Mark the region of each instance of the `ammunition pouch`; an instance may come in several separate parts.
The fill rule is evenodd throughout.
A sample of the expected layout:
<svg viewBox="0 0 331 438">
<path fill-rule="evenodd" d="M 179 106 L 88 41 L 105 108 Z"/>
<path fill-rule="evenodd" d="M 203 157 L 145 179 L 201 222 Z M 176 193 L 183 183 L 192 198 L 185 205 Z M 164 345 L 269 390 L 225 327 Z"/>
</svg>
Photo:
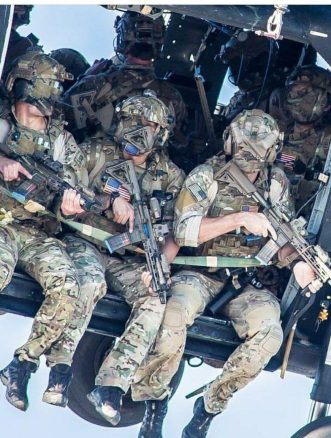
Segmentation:
<svg viewBox="0 0 331 438">
<path fill-rule="evenodd" d="M 248 235 L 240 234 L 240 235 L 228 233 L 214 239 L 206 244 L 204 248 L 203 254 L 213 256 L 232 256 L 234 257 L 253 256 L 257 254 L 263 244 L 263 238 L 259 236 Z"/>
</svg>

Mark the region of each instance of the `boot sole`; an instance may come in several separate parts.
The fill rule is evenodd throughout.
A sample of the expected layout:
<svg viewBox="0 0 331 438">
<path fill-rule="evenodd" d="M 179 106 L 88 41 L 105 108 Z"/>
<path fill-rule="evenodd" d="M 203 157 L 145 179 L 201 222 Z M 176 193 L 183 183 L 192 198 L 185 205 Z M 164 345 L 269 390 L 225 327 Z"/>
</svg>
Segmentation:
<svg viewBox="0 0 331 438">
<path fill-rule="evenodd" d="M 115 415 L 110 415 L 105 412 L 103 407 L 99 405 L 99 399 L 92 393 L 86 394 L 88 399 L 95 408 L 95 409 L 103 418 L 114 426 L 115 426 L 119 423 L 121 418 L 120 413 L 120 412 L 113 410 L 114 414 Z"/>
<path fill-rule="evenodd" d="M 66 407 L 68 403 L 68 398 L 64 396 L 60 393 L 52 392 L 45 391 L 42 398 L 42 401 L 49 404 L 60 407 Z"/>
</svg>

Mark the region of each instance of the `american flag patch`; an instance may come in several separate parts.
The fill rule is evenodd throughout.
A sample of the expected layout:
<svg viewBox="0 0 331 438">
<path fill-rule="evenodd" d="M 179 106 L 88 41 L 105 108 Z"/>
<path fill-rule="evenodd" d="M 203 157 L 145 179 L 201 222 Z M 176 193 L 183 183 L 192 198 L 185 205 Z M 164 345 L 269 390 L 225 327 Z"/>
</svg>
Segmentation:
<svg viewBox="0 0 331 438">
<path fill-rule="evenodd" d="M 241 211 L 242 210 L 244 212 L 258 212 L 258 206 L 256 205 L 242 205 Z"/>
<path fill-rule="evenodd" d="M 129 201 L 131 197 L 129 192 L 126 188 L 122 186 L 121 182 L 116 179 L 112 177 L 108 177 L 106 181 L 103 189 L 105 193 L 111 194 L 116 192 L 120 194 L 120 196 Z"/>
<path fill-rule="evenodd" d="M 207 196 L 206 194 L 197 183 L 193 183 L 193 184 L 188 187 L 188 188 L 196 200 L 197 202 L 201 202 L 203 200 L 207 198 Z"/>
<path fill-rule="evenodd" d="M 283 163 L 284 167 L 293 170 L 295 161 L 296 161 L 296 156 L 293 156 L 285 153 L 281 153 L 280 157 L 276 160 L 279 162 Z"/>
</svg>

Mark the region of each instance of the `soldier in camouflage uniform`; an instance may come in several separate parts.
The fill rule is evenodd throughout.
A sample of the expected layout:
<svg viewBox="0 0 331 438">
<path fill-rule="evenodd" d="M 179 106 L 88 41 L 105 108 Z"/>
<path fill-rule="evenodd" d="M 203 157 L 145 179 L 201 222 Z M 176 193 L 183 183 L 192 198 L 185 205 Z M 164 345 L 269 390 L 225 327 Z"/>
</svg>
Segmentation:
<svg viewBox="0 0 331 438">
<path fill-rule="evenodd" d="M 283 168 L 291 184 L 291 190 L 297 209 L 301 208 L 316 191 L 319 185 L 317 177 L 323 170 L 331 139 L 331 129 L 324 120 L 325 116 L 330 109 L 331 77 L 330 72 L 320 67 L 313 65 L 298 67 L 287 79 L 284 96 L 286 111 L 293 122 L 288 124 L 285 129 L 284 144 L 282 152 L 277 158 L 277 164 Z M 304 211 L 305 216 L 309 216 L 309 207 Z"/>
<path fill-rule="evenodd" d="M 273 41 L 265 37 L 257 36 L 254 32 L 238 29 L 225 45 L 221 48 L 220 57 L 221 61 L 229 65 L 230 74 L 228 80 L 239 88 L 221 114 L 227 123 L 231 122 L 235 116 L 245 109 L 261 109 L 275 117 L 271 111 L 275 105 L 273 101 L 279 97 L 282 97 L 284 84 L 289 72 L 293 70 L 299 62 L 301 57 L 304 63 L 314 63 L 316 59 L 316 52 L 310 45 L 307 49 L 303 44 L 288 40 Z M 277 111 L 285 114 L 282 104 L 282 98 Z M 277 97 L 274 95 L 277 88 Z M 291 118 L 288 114 L 287 120 Z"/>
<path fill-rule="evenodd" d="M 12 362 L 0 372 L 1 381 L 7 388 L 6 396 L 8 401 L 19 409 L 26 410 L 28 406 L 27 386 L 31 373 L 36 371 L 40 356 L 46 353 L 59 338 L 70 322 L 79 293 L 79 280 L 74 264 L 67 254 L 63 243 L 51 236 L 58 228 L 58 222 L 55 214 L 44 214 L 45 207 L 53 210 L 54 196 L 46 187 L 38 188 L 34 201 L 30 200 L 22 204 L 11 196 L 22 182 L 21 177 L 31 178 L 30 174 L 21 164 L 1 153 L 0 158 L 0 172 L 2 176 L 0 191 L 2 214 L 0 228 L 0 289 L 3 290 L 9 283 L 16 266 L 28 273 L 39 282 L 43 289 L 45 298 L 34 319 L 31 333 L 27 342 L 16 350 Z M 6 86 L 13 99 L 12 111 L 0 118 L 0 141 L 19 154 L 28 155 L 37 151 L 42 152 L 64 164 L 64 178 L 73 184 L 86 181 L 85 158 L 72 137 L 64 128 L 63 122 L 51 118 L 54 103 L 59 97 L 62 91 L 60 82 L 71 77 L 60 64 L 40 52 L 30 52 L 17 59 L 8 75 Z M 60 206 L 61 212 L 66 212 L 68 205 L 68 192 L 65 192 Z M 82 211 L 79 205 L 74 208 L 76 212 Z"/>
<path fill-rule="evenodd" d="M 163 211 L 163 219 L 172 228 L 173 213 L 175 199 L 181 188 L 185 175 L 167 156 L 164 150 L 171 128 L 171 115 L 166 106 L 150 91 L 143 96 L 134 96 L 125 100 L 116 107 L 116 130 L 114 138 L 102 140 L 93 140 L 81 146 L 87 157 L 90 185 L 96 193 L 111 195 L 111 208 L 105 211 L 103 215 L 87 214 L 77 217 L 77 221 L 114 234 L 123 232 L 123 225 L 129 222 L 129 228 L 133 228 L 134 214 L 128 195 L 125 191 L 107 184 L 107 167 L 119 160 L 128 159 L 133 160 L 143 196 L 147 201 L 155 190 L 173 194 L 173 199 L 166 204 Z M 122 296 L 132 308 L 132 312 L 124 332 L 104 361 L 96 378 L 97 389 L 88 397 L 104 417 L 115 425 L 119 420 L 119 410 L 122 395 L 127 392 L 133 375 L 152 345 L 162 320 L 165 305 L 161 303 L 157 294 L 149 292 L 141 279 L 141 274 L 147 269 L 143 257 L 134 256 L 110 257 L 105 254 L 105 249 L 98 244 L 94 246 L 75 235 L 66 235 L 65 240 L 69 254 L 78 262 L 82 269 L 87 271 L 88 260 L 86 250 L 102 257 L 108 286 L 110 290 Z M 74 350 L 83 334 L 91 317 L 94 306 L 100 295 L 84 294 L 85 280 L 81 279 L 81 293 L 80 306 L 73 316 L 70 327 L 54 349 L 52 356 L 53 361 L 63 361 L 63 354 Z M 177 253 L 177 245 L 169 239 L 164 249 L 166 257 L 172 258 L 173 247 Z M 77 328 L 71 331 L 71 325 Z M 97 242 L 92 236 L 91 241 Z"/>
<path fill-rule="evenodd" d="M 88 136 L 97 136 L 103 137 L 110 132 L 114 108 L 119 101 L 127 97 L 143 93 L 144 89 L 153 89 L 159 98 L 164 102 L 175 117 L 176 125 L 174 132 L 174 141 L 178 143 L 184 143 L 185 139 L 181 133 L 186 116 L 186 110 L 185 105 L 179 92 L 165 81 L 156 77 L 153 66 L 153 60 L 159 56 L 163 42 L 165 29 L 162 16 L 154 20 L 141 14 L 129 11 L 116 19 L 115 28 L 118 35 L 116 53 L 122 58 L 116 62 L 108 63 L 106 71 L 95 74 L 96 68 L 92 66 L 90 72 L 66 92 L 64 101 L 68 104 L 64 108 L 70 131 L 81 141 Z"/>
<path fill-rule="evenodd" d="M 197 247 L 199 254 L 205 255 L 214 254 L 228 256 L 239 255 L 253 257 L 261 247 L 263 239 L 254 239 L 255 244 L 248 246 L 247 242 L 252 235 L 266 237 L 269 232 L 275 239 L 276 233 L 264 215 L 258 212 L 260 207 L 256 202 L 217 178 L 225 162 L 224 156 L 217 155 L 192 171 L 187 178 L 177 200 L 175 210 L 175 237 L 178 245 Z M 239 296 L 230 301 L 224 308 L 224 314 L 229 317 L 236 332 L 244 342 L 233 352 L 224 365 L 222 374 L 209 386 L 204 395 L 196 401 L 193 419 L 183 432 L 184 438 L 196 438 L 205 437 L 212 419 L 225 408 L 234 393 L 254 379 L 277 352 L 282 342 L 282 331 L 280 321 L 280 308 L 277 298 L 266 287 L 259 290 L 248 284 Z M 225 284 L 216 273 L 191 271 L 185 269 L 172 277 L 171 297 L 168 301 L 163 322 L 154 347 L 134 376 L 132 395 L 134 400 L 148 400 L 147 409 L 139 438 L 158 438 L 162 436 L 161 428 L 171 390 L 169 385 L 178 368 L 185 346 L 186 330 L 212 299 L 220 293 Z M 235 118 L 225 133 L 225 151 L 233 156 L 232 162 L 252 181 L 260 192 L 279 208 L 289 213 L 291 209 L 287 179 L 281 169 L 272 166 L 281 137 L 276 122 L 268 115 L 259 110 L 243 111 Z M 306 263 L 300 262 L 299 267 L 302 271 L 297 279 L 302 286 L 304 277 L 309 277 L 307 283 L 315 277 Z"/>
</svg>

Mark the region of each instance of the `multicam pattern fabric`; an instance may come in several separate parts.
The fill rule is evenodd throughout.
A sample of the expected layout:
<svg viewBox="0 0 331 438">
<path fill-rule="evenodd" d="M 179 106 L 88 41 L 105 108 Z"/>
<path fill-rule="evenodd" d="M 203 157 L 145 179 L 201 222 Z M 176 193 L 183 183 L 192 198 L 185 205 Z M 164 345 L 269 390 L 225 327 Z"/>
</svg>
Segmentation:
<svg viewBox="0 0 331 438">
<path fill-rule="evenodd" d="M 224 365 L 222 374 L 210 385 L 204 395 L 206 411 L 216 414 L 224 410 L 233 394 L 254 379 L 269 361 L 272 356 L 276 354 L 282 343 L 282 332 L 279 319 L 280 315 L 280 309 L 276 297 L 266 290 L 257 290 L 251 286 L 247 286 L 244 292 L 225 306 L 223 313 L 231 319 L 233 326 L 239 337 L 245 341 L 232 354 Z M 150 399 L 161 400 L 171 393 L 170 383 L 178 368 L 185 346 L 187 327 L 193 324 L 195 318 L 204 311 L 205 306 L 219 293 L 223 286 L 221 282 L 214 280 L 196 272 L 188 271 L 183 271 L 173 277 L 172 295 L 168 302 L 163 322 L 152 349 L 135 374 L 131 389 L 133 399 L 137 401 Z"/>
<path fill-rule="evenodd" d="M 291 194 L 295 201 L 296 211 L 316 192 L 319 186 L 316 176 L 319 172 L 323 172 L 324 166 L 331 140 L 331 130 L 328 126 L 320 124 L 314 127 L 307 127 L 304 131 L 301 126 L 301 131 L 296 132 L 294 125 L 289 126 L 285 135 L 283 148 L 277 159 L 277 165 L 284 170 L 290 183 Z M 306 212 L 309 216 L 309 208 Z"/>
<path fill-rule="evenodd" d="M 263 111 L 254 109 L 255 110 L 245 110 L 236 117 L 226 129 L 223 135 L 224 141 L 224 150 L 231 151 L 233 160 L 241 170 L 247 173 L 259 171 L 263 167 L 264 163 L 268 163 L 273 164 L 276 155 L 276 151 L 280 150 L 282 145 L 282 135 L 279 130 L 277 123 L 272 117 Z"/>
<path fill-rule="evenodd" d="M 64 130 L 62 121 L 52 120 L 45 133 L 41 133 L 25 127 L 10 118 L 6 120 L 0 119 L 0 139 L 4 134 L 4 139 L 17 153 L 28 154 L 38 151 L 43 151 L 52 156 L 52 158 L 64 164 L 64 178 L 70 183 L 75 184 L 79 182 L 87 184 L 87 172 L 85 168 L 85 157 L 77 145 L 72 135 Z M 42 216 L 28 211 L 17 201 L 0 192 L 0 200 L 1 206 L 7 210 L 12 212 L 13 217 L 21 221 L 30 220 L 42 226 L 44 222 L 49 220 L 46 216 Z M 55 193 L 50 193 L 46 187 L 45 189 L 40 191 L 37 201 L 47 208 L 53 201 Z M 11 191 L 21 183 L 21 181 L 12 181 L 14 182 L 5 183 L 5 187 Z"/>
<path fill-rule="evenodd" d="M 75 307 L 75 303 L 79 296 L 79 284 L 74 265 L 67 254 L 63 243 L 30 226 L 11 225 L 4 227 L 0 227 L 0 257 L 1 261 L 0 274 L 0 283 L 1 291 L 10 281 L 16 265 L 30 275 L 42 286 L 45 298 L 34 319 L 31 332 L 28 341 L 14 352 L 20 359 L 39 363 L 39 357 L 44 353 L 58 340 L 65 329 L 69 326 Z"/>
<path fill-rule="evenodd" d="M 29 82 L 26 83 L 25 97 L 31 97 L 37 100 L 48 99 L 51 97 L 55 100 L 61 96 L 62 90 L 60 83 L 68 79 L 73 79 L 73 75 L 65 71 L 65 68 L 55 60 L 37 50 L 29 51 L 15 60 L 14 64 L 7 77 L 6 86 L 9 92 L 12 91 L 14 83 L 18 79 L 23 79 Z"/>
<path fill-rule="evenodd" d="M 135 166 L 142 194 L 146 200 L 149 200 L 154 190 L 158 190 L 173 193 L 173 200 L 167 202 L 164 207 L 163 212 L 163 219 L 168 222 L 172 222 L 175 201 L 184 181 L 185 177 L 184 172 L 175 165 L 166 155 L 162 150 L 157 150 L 150 156 L 145 164 L 141 166 Z M 87 158 L 87 167 L 92 188 L 100 193 L 104 193 L 104 187 L 105 183 L 102 179 L 106 173 L 107 167 L 117 160 L 124 160 L 121 148 L 113 140 L 102 140 L 100 139 L 87 142 L 80 145 Z"/>
<path fill-rule="evenodd" d="M 109 289 L 123 296 L 132 309 L 130 318 L 126 325 L 126 329 L 104 361 L 96 378 L 96 385 L 113 386 L 118 386 L 126 392 L 129 388 L 132 377 L 149 350 L 154 341 L 162 320 L 165 305 L 161 304 L 158 296 L 150 293 L 141 280 L 141 274 L 147 269 L 144 260 L 125 257 L 121 258 L 111 257 L 104 255 L 104 262 L 106 266 L 106 279 Z M 148 199 L 155 189 L 174 193 L 174 199 L 166 209 L 164 219 L 173 221 L 173 205 L 184 179 L 184 173 L 176 166 L 162 153 L 156 152 L 144 167 L 136 167 L 139 183 L 144 197 Z M 98 193 L 104 193 L 104 182 L 102 178 L 108 166 L 117 160 L 123 159 L 121 149 L 109 140 L 92 141 L 81 145 L 87 157 L 87 164 L 91 185 Z M 84 223 L 100 228 L 111 233 L 122 232 L 123 227 L 113 222 L 111 211 L 107 209 L 107 214 L 103 216 L 92 214 L 84 216 Z M 72 333 L 68 333 L 69 345 L 75 345 L 73 337 L 77 339 L 82 333 L 83 328 L 87 325 L 85 313 L 81 312 L 76 315 L 82 319 L 78 326 L 80 331 L 74 329 Z M 75 247 L 71 246 L 71 255 L 74 260 L 79 260 L 80 249 L 75 255 Z M 91 306 L 82 303 L 89 318 L 92 311 Z M 83 298 L 85 280 L 81 283 Z M 65 354 L 63 346 L 61 354 Z"/>
<path fill-rule="evenodd" d="M 0 192 L 0 200 L 5 216 L 10 213 L 13 223 L 1 226 L 0 239 L 1 253 L 0 282 L 1 290 L 9 283 L 16 265 L 38 281 L 44 290 L 45 298 L 34 319 L 31 333 L 27 342 L 15 352 L 18 357 L 38 364 L 40 356 L 50 349 L 59 339 L 71 321 L 79 295 L 79 282 L 74 263 L 69 257 L 62 242 L 49 236 L 42 229 L 52 233 L 58 230 L 58 224 L 57 220 L 26 209 L 20 203 L 8 196 L 4 192 Z M 30 154 L 37 150 L 44 151 L 65 165 L 64 177 L 71 183 L 85 182 L 87 175 L 85 168 L 85 158 L 70 134 L 62 128 L 64 124 L 51 121 L 47 134 L 40 133 L 27 128 L 9 119 L 1 124 L 2 130 L 1 134 L 5 140 L 7 134 L 9 144 L 19 153 L 25 153 Z M 52 203 L 55 194 L 45 188 L 40 191 L 38 201 L 47 208 Z M 7 188 L 13 190 L 19 182 L 14 181 L 6 184 Z"/>
<path fill-rule="evenodd" d="M 203 217 L 216 217 L 223 215 L 244 211 L 257 212 L 259 208 L 254 201 L 247 197 L 242 195 L 239 191 L 222 182 L 215 179 L 215 175 L 221 168 L 225 161 L 224 156 L 216 156 L 194 169 L 186 179 L 175 206 L 175 234 L 177 243 L 181 246 L 198 246 L 198 236 L 200 224 Z M 266 197 L 270 197 L 271 202 L 291 215 L 293 208 L 289 196 L 289 187 L 288 182 L 283 171 L 276 167 L 272 167 L 270 174 L 270 182 L 267 169 L 261 172 L 255 184 L 262 195 Z M 225 245 L 222 249 L 222 254 L 231 254 L 234 249 L 226 248 Z M 241 254 L 239 246 L 235 244 L 236 251 L 235 255 L 246 255 L 245 251 Z M 197 189 L 192 190 L 192 187 L 199 187 L 201 199 L 196 196 Z M 243 242 L 247 241 L 247 233 L 242 233 Z M 235 235 L 240 239 L 240 234 Z M 219 239 L 225 239 L 222 235 Z"/>
<path fill-rule="evenodd" d="M 113 65 L 107 72 L 84 77 L 65 93 L 65 101 L 76 108 L 72 109 L 68 106 L 64 107 L 66 119 L 69 123 L 69 130 L 74 133 L 78 130 L 83 130 L 87 133 L 86 125 L 93 126 L 99 131 L 99 136 L 105 136 L 104 131 L 110 128 L 112 120 L 114 108 L 118 102 L 122 99 L 140 94 L 142 95 L 144 90 L 148 88 L 154 90 L 159 98 L 164 102 L 169 109 L 171 113 L 175 115 L 176 122 L 175 137 L 179 134 L 186 119 L 187 115 L 185 105 L 179 92 L 165 81 L 157 79 L 153 68 L 149 67 L 125 64 Z"/>
<path fill-rule="evenodd" d="M 224 410 L 235 392 L 242 388 L 255 379 L 258 374 L 262 371 L 269 361 L 278 351 L 281 346 L 283 338 L 282 330 L 280 322 L 280 308 L 276 297 L 266 290 L 257 290 L 251 286 L 247 286 L 243 293 L 229 303 L 224 310 L 224 314 L 229 317 L 238 336 L 245 341 L 232 353 L 223 366 L 222 374 L 215 379 L 207 389 L 204 395 L 204 402 L 206 410 L 212 414 L 216 414 Z"/>
<path fill-rule="evenodd" d="M 108 287 L 113 291 L 124 297 L 128 304 L 132 307 L 131 316 L 127 322 L 125 331 L 120 338 L 118 338 L 113 348 L 104 361 L 99 371 L 95 381 L 96 385 L 111 386 L 120 387 L 125 393 L 129 389 L 133 376 L 149 350 L 153 344 L 163 318 L 163 314 L 165 309 L 165 304 L 161 304 L 158 295 L 149 292 L 141 280 L 141 274 L 147 269 L 144 261 L 137 258 L 127 258 L 119 259 L 108 256 L 107 261 L 106 276 Z"/>
<path fill-rule="evenodd" d="M 224 307 L 224 314 L 229 317 L 238 336 L 245 341 L 235 350 L 224 366 L 222 375 L 215 380 L 206 391 L 204 397 L 206 411 L 216 414 L 224 410 L 233 393 L 253 380 L 278 350 L 282 342 L 282 332 L 280 322 L 280 309 L 276 297 L 266 289 L 259 290 L 247 285 L 243 292 Z M 183 271 L 173 277 L 172 281 L 171 296 L 167 304 L 162 324 L 153 348 L 135 374 L 132 395 L 134 400 L 142 400 L 151 399 L 162 400 L 171 392 L 170 383 L 177 370 L 184 350 L 187 326 L 193 324 L 195 318 L 204 311 L 205 307 L 223 288 L 224 284 L 215 277 L 192 271 Z M 243 196 L 239 193 L 233 193 L 226 183 L 217 180 L 216 175 L 224 163 L 224 157 L 217 156 L 192 171 L 185 182 L 176 204 L 176 220 L 175 237 L 180 246 L 198 246 L 198 238 L 201 221 L 204 217 L 216 217 L 242 211 L 257 211 L 259 207 L 247 197 Z M 267 172 L 262 172 L 255 184 L 262 195 L 270 199 L 273 204 L 286 209 L 290 207 L 287 181 L 281 169 L 271 168 L 269 178 Z M 229 256 L 234 255 L 248 255 L 247 250 L 248 246 L 244 239 L 240 243 L 237 239 L 231 247 L 228 233 L 200 246 L 199 250 L 204 254 L 209 250 Z M 254 254 L 261 246 L 261 242 L 252 249 L 250 256 Z M 247 235 L 242 232 L 242 238 Z"/>
<path fill-rule="evenodd" d="M 80 292 L 75 303 L 74 310 L 70 322 L 66 327 L 59 338 L 45 354 L 48 366 L 53 366 L 57 364 L 64 364 L 71 365 L 75 350 L 87 327 L 91 318 L 93 310 L 96 304 L 107 292 L 107 287 L 105 277 L 105 264 L 102 256 L 94 246 L 84 240 L 72 235 L 66 235 L 63 241 L 66 246 L 66 251 L 74 264 L 79 282 Z"/>
</svg>

